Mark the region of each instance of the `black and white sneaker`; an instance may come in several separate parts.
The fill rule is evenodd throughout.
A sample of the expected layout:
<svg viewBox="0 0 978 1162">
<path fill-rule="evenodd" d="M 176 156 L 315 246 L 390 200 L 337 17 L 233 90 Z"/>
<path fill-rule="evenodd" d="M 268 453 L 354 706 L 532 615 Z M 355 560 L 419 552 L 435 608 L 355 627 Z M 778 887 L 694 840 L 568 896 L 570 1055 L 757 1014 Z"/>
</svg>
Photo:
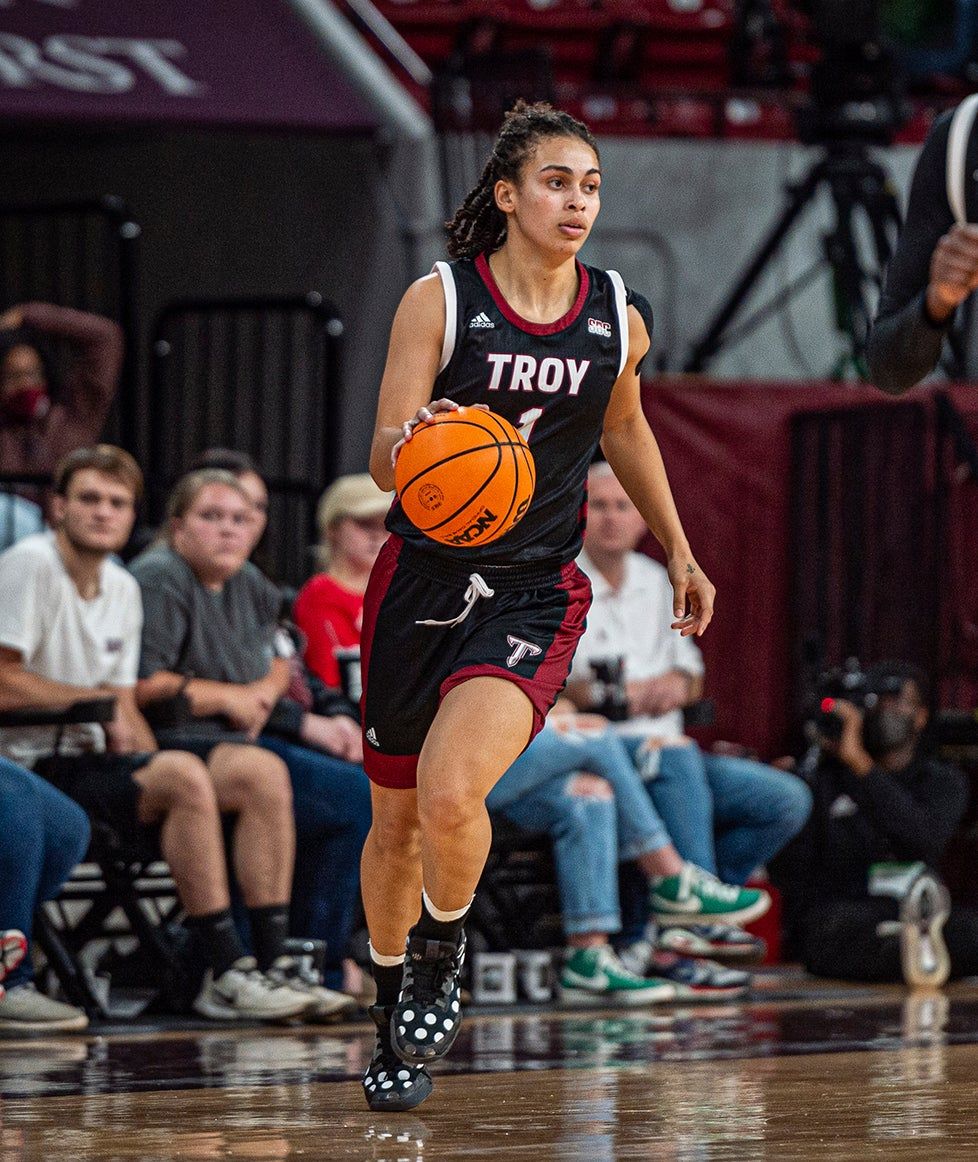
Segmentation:
<svg viewBox="0 0 978 1162">
<path fill-rule="evenodd" d="M 391 1032 L 394 1049 L 404 1062 L 422 1064 L 444 1057 L 456 1038 L 461 1024 L 461 1007 L 459 977 L 464 960 L 466 941 L 463 931 L 458 944 L 428 939 L 413 935 L 413 929 L 408 939 L 401 993 L 391 1019 Z"/>
<path fill-rule="evenodd" d="M 365 1097 L 370 1110 L 396 1112 L 410 1110 L 422 1103 L 433 1091 L 433 1082 L 426 1068 L 402 1062 L 392 1047 L 390 1029 L 393 1006 L 372 1006 L 368 1011 L 377 1028 L 377 1036 L 374 1053 L 362 1080 Z"/>
</svg>

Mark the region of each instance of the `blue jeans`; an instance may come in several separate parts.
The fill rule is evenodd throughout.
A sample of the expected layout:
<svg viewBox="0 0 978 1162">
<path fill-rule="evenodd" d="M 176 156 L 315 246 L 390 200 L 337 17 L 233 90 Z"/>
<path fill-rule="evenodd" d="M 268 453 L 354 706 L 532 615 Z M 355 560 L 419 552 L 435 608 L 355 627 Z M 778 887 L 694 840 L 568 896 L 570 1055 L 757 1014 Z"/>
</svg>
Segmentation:
<svg viewBox="0 0 978 1162">
<path fill-rule="evenodd" d="M 73 869 L 84 857 L 90 838 L 90 825 L 85 812 L 73 801 L 35 774 L 0 756 L 0 929 L 18 928 L 30 939 L 35 911 L 41 902 L 55 897 Z M 10 988 L 30 980 L 34 974 L 29 955 L 7 979 L 4 986 Z"/>
<path fill-rule="evenodd" d="M 751 760 L 705 753 L 697 745 L 664 749 L 659 775 L 645 786 L 663 819 L 681 857 L 717 875 L 726 883 L 743 884 L 756 868 L 767 863 L 804 825 L 811 811 L 812 797 L 808 786 L 797 776 Z"/>
<path fill-rule="evenodd" d="M 342 981 L 342 963 L 359 906 L 360 856 L 371 822 L 370 785 L 362 767 L 269 735 L 261 735 L 258 744 L 281 757 L 288 768 L 292 785 L 297 844 L 289 929 L 295 935 L 324 940 L 327 946 L 324 979 L 328 987 L 339 988 Z"/>
<path fill-rule="evenodd" d="M 617 931 L 620 926 L 618 863 L 666 846 L 671 840 L 652 805 L 621 741 L 610 729 L 596 735 L 558 732 L 548 725 L 500 779 L 487 798 L 487 806 L 523 828 L 552 836 L 564 927 L 568 934 Z M 582 770 L 603 777 L 613 788 L 614 799 L 594 799 L 573 793 L 573 776 Z"/>
<path fill-rule="evenodd" d="M 804 826 L 812 807 L 812 795 L 807 785 L 798 777 L 755 761 L 704 753 L 696 744 L 662 749 L 659 775 L 644 785 L 657 808 L 680 855 L 728 883 L 743 884 L 754 869 L 766 863 Z M 645 902 L 636 876 L 626 873 L 621 882 L 627 939 L 638 939 L 645 922 L 638 915 Z M 627 737 L 625 744 L 636 761 L 644 739 Z"/>
</svg>

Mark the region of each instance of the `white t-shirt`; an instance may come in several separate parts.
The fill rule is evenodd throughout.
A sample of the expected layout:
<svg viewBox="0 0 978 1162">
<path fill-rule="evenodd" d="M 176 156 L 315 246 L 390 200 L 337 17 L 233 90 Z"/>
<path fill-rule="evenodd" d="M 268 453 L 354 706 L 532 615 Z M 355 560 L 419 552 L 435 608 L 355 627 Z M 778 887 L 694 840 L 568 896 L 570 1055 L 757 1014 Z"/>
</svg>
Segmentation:
<svg viewBox="0 0 978 1162">
<path fill-rule="evenodd" d="M 138 582 L 111 559 L 103 563 L 97 596 L 84 601 L 65 569 L 52 532 L 29 536 L 0 554 L 0 645 L 20 652 L 26 670 L 69 685 L 133 687 L 137 678 L 142 622 L 142 606 Z M 0 752 L 28 767 L 52 750 L 57 728 L 35 727 L 0 729 Z M 99 726 L 78 725 L 65 728 L 60 752 L 70 754 L 104 749 L 104 733 Z"/>
<path fill-rule="evenodd" d="M 570 681 L 589 680 L 594 677 L 590 661 L 623 657 L 626 680 L 655 678 L 677 669 L 699 678 L 704 671 L 701 654 L 692 637 L 683 637 L 669 626 L 673 620 L 673 592 L 665 567 L 643 554 L 633 551 L 626 559 L 622 587 L 615 591 L 584 552 L 576 561 L 592 582 L 593 600 L 587 618 L 587 628 L 578 645 L 570 677 Z M 683 734 L 683 717 L 680 709 L 657 717 L 647 715 L 631 718 L 617 725 L 621 734 L 676 738 Z"/>
</svg>

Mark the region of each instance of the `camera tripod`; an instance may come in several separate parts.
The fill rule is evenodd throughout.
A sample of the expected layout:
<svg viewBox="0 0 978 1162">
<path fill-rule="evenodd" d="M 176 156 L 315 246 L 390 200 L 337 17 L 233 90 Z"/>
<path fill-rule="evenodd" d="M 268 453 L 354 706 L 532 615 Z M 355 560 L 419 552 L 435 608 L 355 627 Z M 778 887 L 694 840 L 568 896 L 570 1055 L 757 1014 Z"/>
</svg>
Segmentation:
<svg viewBox="0 0 978 1162">
<path fill-rule="evenodd" d="M 822 154 L 801 178 L 786 184 L 784 208 L 702 335 L 692 346 L 682 370 L 701 373 L 722 348 L 740 341 L 778 311 L 827 267 L 831 271 L 837 328 L 847 338 L 848 350 L 843 362 L 864 375 L 864 352 L 872 320 L 874 298 L 871 292 L 881 285 L 883 270 L 891 255 L 901 220 L 896 197 L 885 168 L 870 158 L 866 144 L 861 141 L 831 141 L 824 146 Z M 823 253 L 816 263 L 736 327 L 731 325 L 780 246 L 823 186 L 829 193 L 835 209 L 835 223 L 823 239 Z M 862 211 L 868 222 L 875 252 L 875 266 L 865 268 L 861 259 L 857 235 L 858 212 Z"/>
</svg>

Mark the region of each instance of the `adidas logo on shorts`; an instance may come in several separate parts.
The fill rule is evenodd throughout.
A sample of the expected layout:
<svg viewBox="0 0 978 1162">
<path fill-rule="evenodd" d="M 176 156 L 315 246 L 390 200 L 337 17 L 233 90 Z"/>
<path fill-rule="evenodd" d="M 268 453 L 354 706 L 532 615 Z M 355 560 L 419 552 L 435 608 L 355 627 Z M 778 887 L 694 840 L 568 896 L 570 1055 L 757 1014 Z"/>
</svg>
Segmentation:
<svg viewBox="0 0 978 1162">
<path fill-rule="evenodd" d="M 474 328 L 491 329 L 495 329 L 495 324 L 484 312 L 480 312 L 479 314 L 471 319 L 468 325 L 470 329 Z"/>
<path fill-rule="evenodd" d="M 375 729 L 371 727 L 367 729 L 366 735 L 367 741 L 372 745 L 376 747 L 380 746 Z"/>
</svg>

